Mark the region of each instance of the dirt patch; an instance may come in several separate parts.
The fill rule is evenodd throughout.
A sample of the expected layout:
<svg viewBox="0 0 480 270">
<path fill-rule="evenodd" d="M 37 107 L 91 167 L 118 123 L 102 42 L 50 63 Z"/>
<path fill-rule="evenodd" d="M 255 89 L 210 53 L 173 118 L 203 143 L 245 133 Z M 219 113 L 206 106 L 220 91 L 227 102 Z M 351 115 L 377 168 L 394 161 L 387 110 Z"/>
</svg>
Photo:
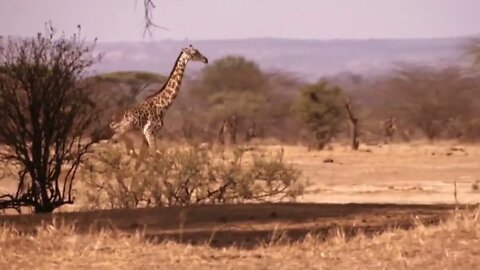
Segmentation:
<svg viewBox="0 0 480 270">
<path fill-rule="evenodd" d="M 419 222 L 426 224 L 436 224 L 447 216 L 455 208 L 451 205 L 407 205 L 385 204 L 325 204 L 283 203 L 279 204 L 208 205 L 185 207 L 153 208 L 122 210 L 106 210 L 98 211 L 36 215 L 16 215 L 0 217 L 0 222 L 14 225 L 17 229 L 27 232 L 34 232 L 42 222 L 51 223 L 53 219 L 57 221 L 75 225 L 76 230 L 81 233 L 96 231 L 104 229 L 114 229 L 130 233 L 142 231 L 147 238 L 157 242 L 171 240 L 182 243 L 201 244 L 209 244 L 216 247 L 221 247 L 233 245 L 248 248 L 263 243 L 268 243 L 279 239 L 292 241 L 302 239 L 308 234 L 313 234 L 322 239 L 340 230 L 347 236 L 353 236 L 360 232 L 367 235 L 377 234 L 393 228 L 400 228 L 409 229 Z"/>
</svg>

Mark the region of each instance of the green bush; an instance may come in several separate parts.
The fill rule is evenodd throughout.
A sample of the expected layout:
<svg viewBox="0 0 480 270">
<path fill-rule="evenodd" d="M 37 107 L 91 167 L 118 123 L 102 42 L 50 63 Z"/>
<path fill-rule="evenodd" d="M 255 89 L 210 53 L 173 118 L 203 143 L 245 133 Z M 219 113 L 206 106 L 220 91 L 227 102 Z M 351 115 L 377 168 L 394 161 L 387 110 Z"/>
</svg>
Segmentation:
<svg viewBox="0 0 480 270">
<path fill-rule="evenodd" d="M 216 153 L 192 148 L 180 150 L 176 149 L 162 149 L 157 153 L 145 157 L 141 166 L 136 171 L 135 164 L 139 159 L 130 157 L 119 149 L 112 147 L 106 151 L 96 155 L 90 159 L 83 174 L 83 193 L 87 202 L 87 208 L 130 208 L 152 206 L 165 206 L 199 204 L 210 204 L 233 203 L 292 200 L 303 194 L 304 187 L 299 170 L 285 163 L 281 153 L 272 156 L 267 153 L 252 153 L 248 158 L 244 150 L 237 149 L 230 153 L 224 152 Z"/>
<path fill-rule="evenodd" d="M 304 86 L 299 90 L 299 96 L 293 105 L 293 110 L 298 116 L 312 135 L 315 145 L 318 150 L 322 149 L 331 141 L 334 136 L 338 134 L 342 123 L 345 118 L 343 104 L 341 103 L 342 91 L 339 87 L 329 84 L 326 80 L 322 80 L 316 83 Z"/>
</svg>

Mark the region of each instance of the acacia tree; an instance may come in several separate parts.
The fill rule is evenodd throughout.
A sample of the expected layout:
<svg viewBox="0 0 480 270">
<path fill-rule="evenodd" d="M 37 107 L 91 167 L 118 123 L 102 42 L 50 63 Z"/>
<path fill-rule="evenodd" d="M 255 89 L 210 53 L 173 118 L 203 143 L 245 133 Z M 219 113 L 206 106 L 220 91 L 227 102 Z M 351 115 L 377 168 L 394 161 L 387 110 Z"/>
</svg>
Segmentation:
<svg viewBox="0 0 480 270">
<path fill-rule="evenodd" d="M 35 213 L 50 212 L 63 205 L 73 203 L 72 186 L 76 172 L 92 143 L 87 133 L 96 119 L 97 111 L 87 91 L 87 85 L 79 81 L 86 68 L 90 67 L 97 59 L 92 53 L 92 46 L 86 46 L 77 34 L 69 38 L 62 37 L 56 38 L 54 29 L 50 27 L 44 34 L 39 33 L 36 37 L 9 41 L 4 49 L 0 66 L 4 67 L 0 76 L 0 121 L 2 125 L 0 132 L 0 140 L 4 145 L 0 154 L 1 161 L 10 165 L 14 164 L 18 169 L 18 185 L 15 193 L 3 194 L 0 198 L 0 208 L 14 208 L 18 210 L 24 206 L 33 207 Z"/>
<path fill-rule="evenodd" d="M 341 90 L 338 86 L 330 85 L 327 81 L 322 80 L 317 83 L 306 85 L 300 89 L 300 94 L 293 106 L 293 109 L 312 134 L 317 149 L 321 150 L 333 137 L 337 133 L 341 123 L 345 116 L 343 110 L 341 103 Z"/>
<path fill-rule="evenodd" d="M 206 116 L 209 122 L 212 127 L 218 127 L 223 123 L 229 122 L 231 126 L 228 130 L 229 135 L 232 139 L 236 137 L 236 131 L 249 124 L 255 123 L 259 115 L 265 107 L 268 84 L 268 80 L 256 63 L 241 56 L 227 56 L 217 60 L 202 71 L 202 75 L 196 88 L 190 91 L 192 97 L 196 102 L 200 108 L 198 111 L 202 111 L 206 107 L 210 108 Z M 230 120 L 235 118 L 235 122 Z"/>
</svg>

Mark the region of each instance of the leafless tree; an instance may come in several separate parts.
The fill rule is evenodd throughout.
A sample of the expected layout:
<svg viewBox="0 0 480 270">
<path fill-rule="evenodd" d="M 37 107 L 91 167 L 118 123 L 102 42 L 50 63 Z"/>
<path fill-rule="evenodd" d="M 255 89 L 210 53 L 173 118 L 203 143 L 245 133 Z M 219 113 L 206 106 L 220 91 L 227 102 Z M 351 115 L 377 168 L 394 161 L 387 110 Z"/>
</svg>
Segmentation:
<svg viewBox="0 0 480 270">
<path fill-rule="evenodd" d="M 391 79 L 389 85 L 389 91 L 385 92 L 388 96 L 390 109 L 397 112 L 400 118 L 409 122 L 423 132 L 428 139 L 433 140 L 445 134 L 448 126 L 452 123 L 451 119 L 461 119 L 465 121 L 471 118 L 472 108 L 472 97 L 478 89 L 474 80 L 463 73 L 462 69 L 454 67 L 440 68 L 412 65 L 401 65 L 399 70 Z"/>
<path fill-rule="evenodd" d="M 18 169 L 18 183 L 16 193 L 0 195 L 0 208 L 10 208 L 33 207 L 35 213 L 50 212 L 65 204 L 71 204 L 75 201 L 72 192 L 73 180 L 85 154 L 89 151 L 92 142 L 87 133 L 92 130 L 97 110 L 86 89 L 87 85 L 79 80 L 86 69 L 98 59 L 92 53 L 92 47 L 87 46 L 77 33 L 68 39 L 63 36 L 57 38 L 53 28 L 49 27 L 44 34 L 40 33 L 35 37 L 22 39 L 10 40 L 4 49 L 0 64 L 3 68 L 0 77 L 0 121 L 3 125 L 0 129 L 0 140 L 3 144 L 0 153 L 0 160 L 6 164 L 14 164 Z"/>
<path fill-rule="evenodd" d="M 475 38 L 477 39 L 473 39 L 468 45 L 468 49 L 467 50 L 469 54 L 473 57 L 474 63 L 476 65 L 480 66 L 480 38 Z"/>
</svg>

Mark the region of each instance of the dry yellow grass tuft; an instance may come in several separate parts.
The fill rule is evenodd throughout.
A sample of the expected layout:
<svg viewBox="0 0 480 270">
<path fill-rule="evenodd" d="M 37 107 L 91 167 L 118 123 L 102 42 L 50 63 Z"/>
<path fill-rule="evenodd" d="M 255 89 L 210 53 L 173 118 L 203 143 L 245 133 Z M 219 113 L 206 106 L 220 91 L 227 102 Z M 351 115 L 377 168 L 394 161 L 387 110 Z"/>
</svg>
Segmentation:
<svg viewBox="0 0 480 270">
<path fill-rule="evenodd" d="M 480 226 L 478 220 L 478 213 L 465 212 L 454 216 L 436 226 L 426 227 L 420 224 L 413 231 L 393 230 L 374 237 L 358 236 L 347 240 L 340 231 L 324 242 L 313 236 L 308 236 L 300 242 L 288 243 L 277 240 L 248 250 L 234 247 L 218 249 L 203 245 L 197 246 L 167 242 L 156 244 L 144 240 L 141 234 L 131 235 L 113 231 L 93 232 L 78 235 L 72 227 L 60 224 L 43 225 L 34 236 L 22 235 L 13 228 L 3 227 L 0 231 L 0 269 L 65 269 L 71 267 L 78 269 L 155 269 L 322 269 L 476 269 L 480 262 L 478 255 L 480 251 Z"/>
</svg>

